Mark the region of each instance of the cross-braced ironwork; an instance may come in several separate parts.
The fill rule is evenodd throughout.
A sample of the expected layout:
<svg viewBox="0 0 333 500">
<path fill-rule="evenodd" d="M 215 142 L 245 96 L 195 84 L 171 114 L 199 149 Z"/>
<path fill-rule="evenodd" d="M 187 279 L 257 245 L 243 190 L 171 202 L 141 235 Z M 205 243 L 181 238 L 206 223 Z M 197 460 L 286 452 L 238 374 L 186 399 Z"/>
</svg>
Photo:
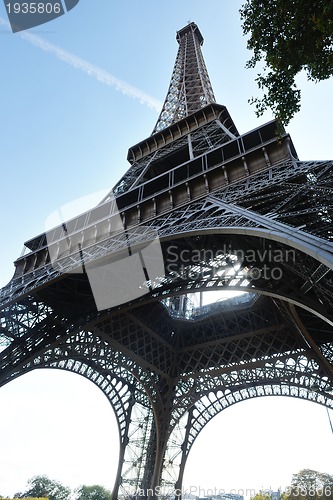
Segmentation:
<svg viewBox="0 0 333 500">
<path fill-rule="evenodd" d="M 152 135 L 129 150 L 128 158 L 131 166 L 109 195 L 96 207 L 27 242 L 27 253 L 17 260 L 14 278 L 0 292 L 0 386 L 36 368 L 57 368 L 81 374 L 97 385 L 109 399 L 117 417 L 120 441 L 120 458 L 112 497 L 170 497 L 180 492 L 187 457 L 200 430 L 217 414 L 232 404 L 263 395 L 281 395 L 302 398 L 333 408 L 333 198 L 333 161 L 300 161 L 288 134 L 274 120 L 240 136 L 225 106 L 216 105 L 201 52 L 202 36 L 193 22 L 177 33 L 179 49 L 169 91 L 160 117 Z M 125 283 L 110 288 L 108 269 L 124 269 L 134 261 L 135 284 L 127 271 Z M 163 273 L 152 265 L 158 258 L 163 260 Z M 95 287 L 102 284 L 102 293 L 96 295 Z M 125 289 L 122 300 L 117 296 Z"/>
<path fill-rule="evenodd" d="M 153 132 L 154 133 L 159 131 L 202 108 L 211 103 L 215 103 L 215 98 L 201 50 L 201 46 L 203 42 L 202 34 L 195 23 L 190 23 L 177 33 L 177 40 L 179 44 L 179 48 L 168 92 L 160 115 Z"/>
</svg>

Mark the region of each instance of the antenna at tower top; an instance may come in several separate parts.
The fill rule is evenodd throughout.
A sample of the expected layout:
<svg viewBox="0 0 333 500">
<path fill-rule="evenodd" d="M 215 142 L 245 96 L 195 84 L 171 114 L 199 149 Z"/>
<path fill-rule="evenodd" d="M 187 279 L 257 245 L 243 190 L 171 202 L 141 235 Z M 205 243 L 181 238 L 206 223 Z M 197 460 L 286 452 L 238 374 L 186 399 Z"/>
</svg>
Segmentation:
<svg viewBox="0 0 333 500">
<path fill-rule="evenodd" d="M 179 47 L 167 95 L 160 115 L 153 131 L 153 134 L 188 116 L 209 104 L 216 102 L 202 53 L 201 49 L 204 39 L 197 25 L 193 22 L 189 22 L 186 26 L 177 32 L 176 38 L 179 44 Z"/>
</svg>

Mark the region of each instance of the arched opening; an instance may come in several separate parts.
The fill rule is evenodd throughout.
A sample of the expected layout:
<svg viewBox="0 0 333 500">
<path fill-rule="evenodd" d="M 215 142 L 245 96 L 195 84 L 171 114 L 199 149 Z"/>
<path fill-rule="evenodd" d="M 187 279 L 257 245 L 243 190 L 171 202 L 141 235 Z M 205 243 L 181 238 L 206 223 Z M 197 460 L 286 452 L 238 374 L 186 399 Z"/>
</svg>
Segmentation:
<svg viewBox="0 0 333 500">
<path fill-rule="evenodd" d="M 183 485 L 185 491 L 199 497 L 204 497 L 221 492 L 239 494 L 248 499 L 261 489 L 284 490 L 290 483 L 292 475 L 305 467 L 323 472 L 333 473 L 330 449 L 333 444 L 333 436 L 326 409 L 319 404 L 295 398 L 267 396 L 243 401 L 239 404 L 233 405 L 220 413 L 205 426 L 196 439 L 190 452 L 185 469 Z"/>
<path fill-rule="evenodd" d="M 112 491 L 116 475 L 119 453 L 119 433 L 113 409 L 107 399 L 97 387 L 82 376 L 56 369 L 38 369 L 16 379 L 0 389 L 0 421 L 1 435 L 0 476 L 1 494 L 12 496 L 19 491 L 24 491 L 28 479 L 36 475 L 44 474 L 68 486 L 73 490 L 81 485 L 101 484 Z"/>
</svg>

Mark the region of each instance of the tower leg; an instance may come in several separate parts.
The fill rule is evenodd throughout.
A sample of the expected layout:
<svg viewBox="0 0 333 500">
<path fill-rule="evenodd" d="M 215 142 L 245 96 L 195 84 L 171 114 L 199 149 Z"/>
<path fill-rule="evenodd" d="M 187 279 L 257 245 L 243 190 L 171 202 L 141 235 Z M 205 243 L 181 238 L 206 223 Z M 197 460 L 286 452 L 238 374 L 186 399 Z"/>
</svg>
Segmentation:
<svg viewBox="0 0 333 500">
<path fill-rule="evenodd" d="M 119 496 L 119 489 L 121 484 L 122 478 L 122 471 L 123 467 L 126 448 L 128 444 L 129 440 L 128 431 L 129 433 L 129 427 L 131 420 L 132 409 L 134 404 L 134 399 L 132 399 L 129 406 L 126 421 L 126 428 L 124 434 L 120 439 L 120 446 L 118 466 L 114 485 L 111 497 L 111 500 L 117 500 Z"/>
<path fill-rule="evenodd" d="M 181 446 L 181 459 L 179 467 L 179 471 L 178 478 L 175 484 L 175 495 L 178 500 L 182 500 L 182 495 L 183 479 L 185 468 L 186 462 L 188 455 L 188 448 L 189 436 L 191 427 L 191 423 L 193 408 L 188 413 L 187 423 L 185 429 L 185 433 L 184 440 Z"/>
</svg>

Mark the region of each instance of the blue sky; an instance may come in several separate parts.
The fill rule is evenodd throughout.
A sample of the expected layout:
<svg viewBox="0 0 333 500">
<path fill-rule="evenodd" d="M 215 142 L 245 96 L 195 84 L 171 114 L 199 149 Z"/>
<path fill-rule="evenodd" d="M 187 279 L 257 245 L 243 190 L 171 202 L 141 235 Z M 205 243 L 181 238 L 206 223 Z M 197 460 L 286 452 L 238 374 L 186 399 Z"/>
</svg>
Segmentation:
<svg viewBox="0 0 333 500">
<path fill-rule="evenodd" d="M 48 215 L 61 206 L 83 196 L 110 189 L 127 169 L 127 149 L 150 134 L 158 117 L 155 101 L 162 103 L 166 95 L 177 50 L 176 32 L 190 21 L 197 23 L 205 39 L 203 51 L 217 101 L 227 106 L 240 132 L 245 132 L 271 119 L 270 113 L 258 120 L 247 100 L 258 93 L 255 82 L 255 71 L 243 69 L 249 56 L 241 29 L 238 10 L 241 4 L 239 0 L 176 1 L 160 4 L 151 0 L 125 0 L 118 2 L 107 0 L 82 0 L 68 14 L 30 31 L 13 34 L 6 23 L 5 6 L 0 4 L 1 116 L 1 224 L 2 232 L 0 284 L 4 285 L 13 274 L 13 262 L 20 254 L 24 241 L 42 232 Z M 71 374 L 43 371 L 32 373 L 13 382 L 0 390 L 0 425 L 1 433 L 0 474 L 0 494 L 11 494 L 23 488 L 27 479 L 35 474 L 45 473 L 73 487 L 83 483 L 99 483 L 112 488 L 117 444 L 114 418 L 106 400 L 90 383 Z M 333 473 L 329 450 L 333 443 L 325 409 L 306 402 L 267 398 L 237 405 L 215 418 L 198 439 L 189 458 L 184 481 L 206 488 L 252 488 L 286 486 L 293 474 L 303 466 Z M 300 158 L 305 160 L 332 159 L 331 121 L 333 86 L 332 80 L 315 85 L 301 75 L 299 79 L 302 90 L 302 109 L 288 127 Z"/>
</svg>

